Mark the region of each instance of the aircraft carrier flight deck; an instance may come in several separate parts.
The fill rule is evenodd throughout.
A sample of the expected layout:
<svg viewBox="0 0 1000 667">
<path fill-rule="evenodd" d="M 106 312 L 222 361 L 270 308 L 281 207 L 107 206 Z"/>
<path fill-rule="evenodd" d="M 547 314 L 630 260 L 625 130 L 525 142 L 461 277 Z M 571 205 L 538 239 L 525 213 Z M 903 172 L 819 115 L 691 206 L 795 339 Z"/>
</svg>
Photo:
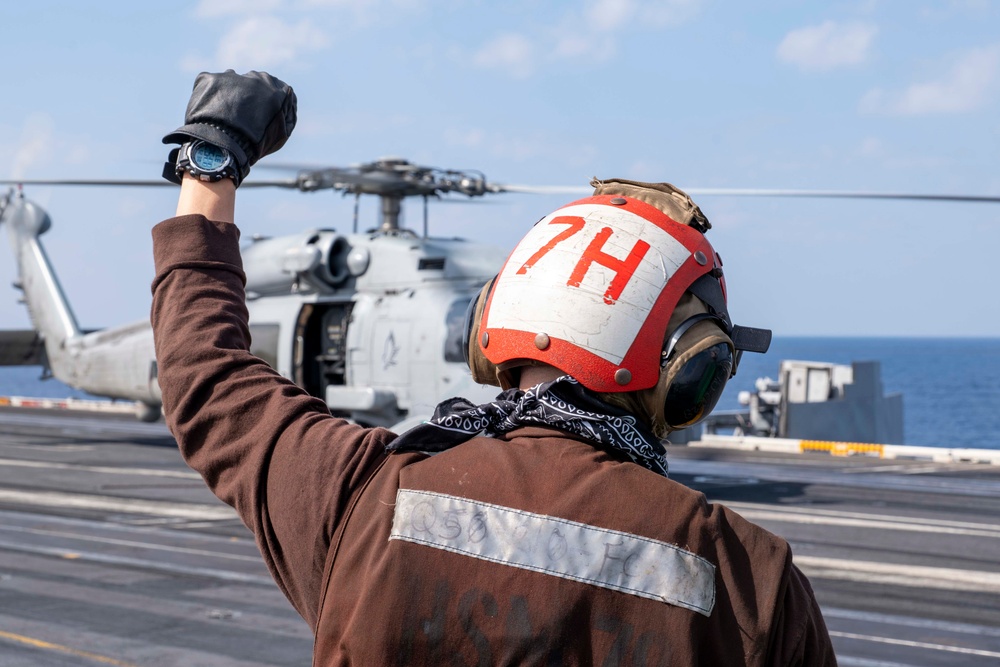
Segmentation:
<svg viewBox="0 0 1000 667">
<path fill-rule="evenodd" d="M 184 464 L 164 424 L 143 424 L 127 416 L 2 408 L 0 412 L 0 663 L 6 667 L 89 665 L 198 665 L 220 667 L 311 664 L 311 633 L 271 581 L 248 531 Z M 790 541 L 798 566 L 810 576 L 842 665 L 864 667 L 1000 665 L 1000 466 L 806 454 L 747 452 L 705 447 L 673 447 L 669 454 L 672 479 L 702 491 Z"/>
</svg>

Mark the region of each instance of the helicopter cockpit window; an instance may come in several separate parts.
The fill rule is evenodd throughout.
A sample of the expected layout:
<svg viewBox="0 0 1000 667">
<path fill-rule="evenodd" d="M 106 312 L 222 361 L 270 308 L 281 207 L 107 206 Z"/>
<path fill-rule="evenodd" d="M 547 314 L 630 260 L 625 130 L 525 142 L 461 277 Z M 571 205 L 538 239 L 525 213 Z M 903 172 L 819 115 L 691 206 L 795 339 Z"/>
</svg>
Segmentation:
<svg viewBox="0 0 1000 667">
<path fill-rule="evenodd" d="M 466 313 L 472 297 L 454 301 L 449 308 L 446 317 L 446 327 L 447 333 L 444 348 L 444 355 L 445 361 L 450 362 L 465 363 L 463 344 Z"/>
<path fill-rule="evenodd" d="M 267 363 L 273 368 L 277 369 L 278 365 L 278 346 L 280 327 L 278 324 L 250 324 L 251 343 L 250 352 Z"/>
</svg>

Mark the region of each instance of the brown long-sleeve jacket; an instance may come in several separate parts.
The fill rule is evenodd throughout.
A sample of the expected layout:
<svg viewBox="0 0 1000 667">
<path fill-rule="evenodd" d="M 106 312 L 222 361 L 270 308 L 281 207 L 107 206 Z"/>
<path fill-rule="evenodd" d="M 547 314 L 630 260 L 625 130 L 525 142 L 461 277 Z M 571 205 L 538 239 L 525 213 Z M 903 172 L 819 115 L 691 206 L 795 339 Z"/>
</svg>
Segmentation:
<svg viewBox="0 0 1000 667">
<path fill-rule="evenodd" d="M 524 428 L 497 439 L 478 438 L 433 457 L 417 453 L 386 455 L 384 447 L 395 435 L 384 429 L 366 429 L 332 417 L 323 402 L 311 397 L 248 352 L 250 341 L 236 226 L 183 215 L 154 228 L 155 281 L 152 314 L 161 389 L 168 423 L 188 464 L 203 475 L 212 492 L 236 509 L 254 535 L 276 583 L 315 632 L 315 665 L 458 664 L 835 665 L 830 640 L 806 578 L 793 566 L 787 543 L 696 492 L 554 429 Z"/>
</svg>

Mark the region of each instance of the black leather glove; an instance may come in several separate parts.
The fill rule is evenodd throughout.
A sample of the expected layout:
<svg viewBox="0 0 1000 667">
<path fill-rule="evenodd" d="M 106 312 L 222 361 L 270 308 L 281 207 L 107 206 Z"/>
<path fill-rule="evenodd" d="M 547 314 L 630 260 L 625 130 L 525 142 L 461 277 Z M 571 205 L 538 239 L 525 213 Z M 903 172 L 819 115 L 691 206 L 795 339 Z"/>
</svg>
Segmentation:
<svg viewBox="0 0 1000 667">
<path fill-rule="evenodd" d="M 182 144 L 193 140 L 200 139 L 228 150 L 236 163 L 238 172 L 237 186 L 249 172 L 251 166 L 261 158 L 280 149 L 289 137 L 296 123 L 297 104 L 296 95 L 290 86 L 267 73 L 253 71 L 241 76 L 231 69 L 221 73 L 200 73 L 196 79 L 185 115 L 185 124 L 163 138 L 165 144 L 175 143 Z M 177 149 L 173 149 L 164 171 L 164 177 L 175 182 L 181 182 L 174 171 Z"/>
</svg>

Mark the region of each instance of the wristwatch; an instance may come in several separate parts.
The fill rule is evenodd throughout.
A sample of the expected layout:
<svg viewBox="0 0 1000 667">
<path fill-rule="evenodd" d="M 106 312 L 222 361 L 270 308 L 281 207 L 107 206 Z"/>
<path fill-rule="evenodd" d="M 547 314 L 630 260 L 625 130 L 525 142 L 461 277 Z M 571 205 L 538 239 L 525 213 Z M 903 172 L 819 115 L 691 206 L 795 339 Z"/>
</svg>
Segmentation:
<svg viewBox="0 0 1000 667">
<path fill-rule="evenodd" d="M 184 172 L 188 172 L 194 177 L 203 181 L 216 182 L 226 178 L 231 178 L 237 185 L 239 181 L 237 168 L 232 155 L 226 149 L 202 140 L 197 140 L 183 144 L 177 154 L 175 170 L 178 179 L 182 178 Z"/>
</svg>

